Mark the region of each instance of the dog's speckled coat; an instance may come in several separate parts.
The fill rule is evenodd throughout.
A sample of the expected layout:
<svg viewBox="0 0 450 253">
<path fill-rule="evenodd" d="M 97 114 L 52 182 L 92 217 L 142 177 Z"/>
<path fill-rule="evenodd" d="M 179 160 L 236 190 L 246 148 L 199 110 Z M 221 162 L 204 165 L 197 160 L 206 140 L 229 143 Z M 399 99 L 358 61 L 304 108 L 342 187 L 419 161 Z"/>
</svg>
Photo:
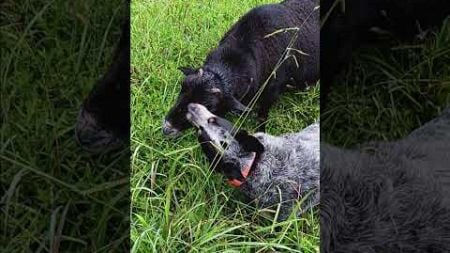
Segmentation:
<svg viewBox="0 0 450 253">
<path fill-rule="evenodd" d="M 309 196 L 302 204 L 299 215 L 307 209 L 319 203 L 320 149 L 320 132 L 319 123 L 314 123 L 298 133 L 288 134 L 280 136 L 274 136 L 263 133 L 257 133 L 253 135 L 262 143 L 265 149 L 261 156 L 257 166 L 247 179 L 245 184 L 240 187 L 241 191 L 252 199 L 256 200 L 258 206 L 262 208 L 274 206 L 281 202 L 282 203 L 278 219 L 282 220 L 288 217 L 296 200 L 302 199 L 307 193 Z"/>
<path fill-rule="evenodd" d="M 320 206 L 321 218 L 321 252 L 450 252 L 450 198 L 448 193 L 450 189 L 450 109 L 447 109 L 442 115 L 414 131 L 406 137 L 398 141 L 370 143 L 352 151 L 321 144 L 321 202 Z"/>
</svg>

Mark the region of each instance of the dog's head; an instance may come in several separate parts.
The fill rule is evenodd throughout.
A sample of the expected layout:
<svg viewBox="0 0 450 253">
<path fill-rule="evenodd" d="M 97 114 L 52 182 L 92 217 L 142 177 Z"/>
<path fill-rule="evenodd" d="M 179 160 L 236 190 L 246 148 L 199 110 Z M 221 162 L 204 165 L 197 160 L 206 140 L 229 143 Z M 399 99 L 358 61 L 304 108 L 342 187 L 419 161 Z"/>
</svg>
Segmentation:
<svg viewBox="0 0 450 253">
<path fill-rule="evenodd" d="M 260 154 L 264 152 L 264 147 L 256 137 L 249 135 L 245 130 L 237 131 L 230 122 L 209 112 L 203 105 L 190 103 L 188 106 L 188 111 L 186 115 L 187 120 L 193 124 L 198 130 L 199 138 L 203 151 L 206 155 L 213 166 L 215 170 L 225 175 L 232 186 L 239 187 L 244 181 L 254 167 L 255 167 Z"/>
</svg>

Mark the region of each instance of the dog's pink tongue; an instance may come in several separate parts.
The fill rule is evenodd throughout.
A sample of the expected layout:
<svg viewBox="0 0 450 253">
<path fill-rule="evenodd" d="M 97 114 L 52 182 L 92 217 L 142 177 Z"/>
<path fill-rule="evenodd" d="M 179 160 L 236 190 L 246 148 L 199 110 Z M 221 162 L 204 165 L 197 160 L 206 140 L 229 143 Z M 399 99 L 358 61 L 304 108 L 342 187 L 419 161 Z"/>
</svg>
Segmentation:
<svg viewBox="0 0 450 253">
<path fill-rule="evenodd" d="M 233 180 L 228 180 L 228 184 L 232 186 L 237 188 L 241 186 L 243 183 L 243 181 L 239 181 L 238 179 L 231 179 Z M 251 166 L 245 166 L 241 172 L 244 178 L 247 179 L 248 176 L 250 171 Z"/>
<path fill-rule="evenodd" d="M 232 186 L 237 188 L 241 186 L 243 183 L 243 182 L 236 179 L 231 179 L 233 180 L 228 180 L 228 184 Z"/>
</svg>

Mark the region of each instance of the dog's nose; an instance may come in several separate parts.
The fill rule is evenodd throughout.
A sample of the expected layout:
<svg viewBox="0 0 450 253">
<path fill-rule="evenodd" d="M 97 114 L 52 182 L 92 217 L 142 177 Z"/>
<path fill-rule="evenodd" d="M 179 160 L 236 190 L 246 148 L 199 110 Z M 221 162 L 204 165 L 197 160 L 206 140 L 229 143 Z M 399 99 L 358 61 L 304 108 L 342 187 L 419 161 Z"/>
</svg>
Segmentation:
<svg viewBox="0 0 450 253">
<path fill-rule="evenodd" d="M 175 128 L 174 128 L 170 122 L 166 120 L 164 120 L 162 130 L 164 135 L 169 136 L 174 136 L 178 134 L 179 132 L 180 131 Z"/>
</svg>

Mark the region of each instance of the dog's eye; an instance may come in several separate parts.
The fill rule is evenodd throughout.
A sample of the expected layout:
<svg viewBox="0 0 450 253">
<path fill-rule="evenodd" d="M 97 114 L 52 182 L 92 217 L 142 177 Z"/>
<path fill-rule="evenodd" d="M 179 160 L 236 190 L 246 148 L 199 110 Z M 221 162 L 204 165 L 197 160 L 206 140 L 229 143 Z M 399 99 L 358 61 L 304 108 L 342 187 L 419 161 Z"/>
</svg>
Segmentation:
<svg viewBox="0 0 450 253">
<path fill-rule="evenodd" d="M 213 117 L 208 119 L 208 123 L 211 124 L 216 123 L 216 118 Z"/>
</svg>

